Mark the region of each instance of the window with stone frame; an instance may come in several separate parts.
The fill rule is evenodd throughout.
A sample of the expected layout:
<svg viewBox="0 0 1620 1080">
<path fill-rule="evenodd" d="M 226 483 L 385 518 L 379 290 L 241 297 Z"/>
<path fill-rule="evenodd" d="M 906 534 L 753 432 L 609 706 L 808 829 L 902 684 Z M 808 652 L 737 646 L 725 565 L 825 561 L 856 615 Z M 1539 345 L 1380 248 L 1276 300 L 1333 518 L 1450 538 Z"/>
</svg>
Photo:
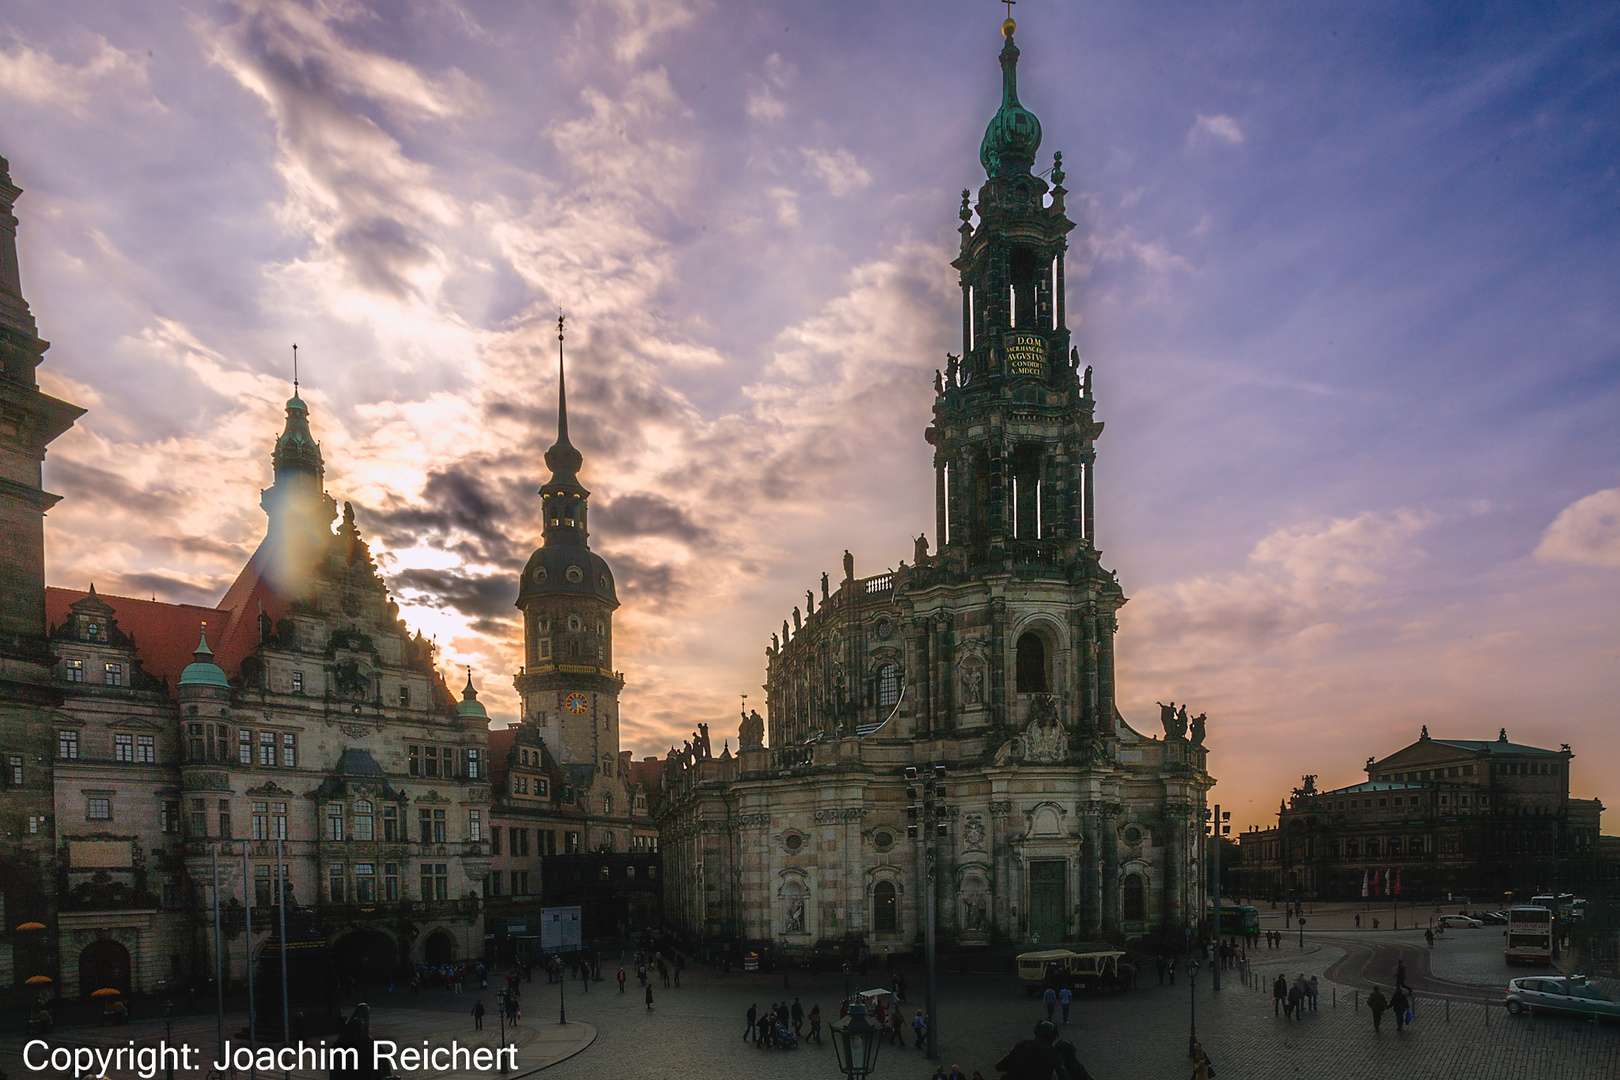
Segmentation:
<svg viewBox="0 0 1620 1080">
<path fill-rule="evenodd" d="M 382 810 L 383 826 L 383 842 L 398 842 L 401 838 L 399 832 L 399 817 L 398 808 L 393 805 L 384 805 Z"/>
<path fill-rule="evenodd" d="M 281 768 L 295 768 L 297 764 L 297 736 L 292 733 L 283 733 L 281 737 L 282 750 Z"/>
<path fill-rule="evenodd" d="M 114 749 L 114 761 L 124 763 L 134 763 L 134 739 L 133 734 L 115 733 L 113 737 Z"/>
<path fill-rule="evenodd" d="M 148 735 L 137 735 L 135 742 L 135 762 L 140 763 L 155 764 L 155 737 Z"/>
<path fill-rule="evenodd" d="M 888 708 L 897 704 L 900 696 L 901 682 L 899 665 L 888 661 L 879 667 L 876 680 L 876 702 L 879 707 Z"/>
<path fill-rule="evenodd" d="M 244 765 L 251 765 L 253 760 L 253 733 L 250 729 L 244 728 L 238 731 L 238 763 Z"/>
<path fill-rule="evenodd" d="M 373 841 L 374 834 L 373 804 L 368 800 L 357 800 L 354 805 L 353 831 L 355 840 L 360 841 Z"/>
<path fill-rule="evenodd" d="M 267 767 L 275 767 L 277 763 L 277 733 L 272 731 L 260 731 L 259 736 L 259 765 Z"/>
<path fill-rule="evenodd" d="M 79 738 L 78 731 L 64 730 L 58 732 L 58 758 L 62 760 L 77 760 L 79 756 Z"/>
<path fill-rule="evenodd" d="M 85 665 L 83 659 L 68 659 L 63 662 L 66 681 L 74 683 L 84 683 Z"/>
</svg>

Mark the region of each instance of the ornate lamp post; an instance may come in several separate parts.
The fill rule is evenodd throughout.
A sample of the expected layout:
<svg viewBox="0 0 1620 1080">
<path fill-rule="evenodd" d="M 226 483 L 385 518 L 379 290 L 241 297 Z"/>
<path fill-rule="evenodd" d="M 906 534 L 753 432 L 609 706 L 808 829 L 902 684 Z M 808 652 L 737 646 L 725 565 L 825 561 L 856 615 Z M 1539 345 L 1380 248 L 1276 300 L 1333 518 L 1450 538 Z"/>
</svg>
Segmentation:
<svg viewBox="0 0 1620 1080">
<path fill-rule="evenodd" d="M 175 1009 L 172 999 L 166 999 L 162 1007 L 162 1012 L 165 1028 L 165 1048 L 172 1043 L 172 1026 Z M 165 1052 L 166 1068 L 166 1080 L 173 1080 L 173 1062 Z"/>
<path fill-rule="evenodd" d="M 498 1009 L 500 1016 L 500 1048 L 506 1047 L 504 1024 L 507 1009 L 508 989 L 504 988 L 497 992 L 496 996 Z M 501 1063 L 501 1071 L 504 1076 L 508 1071 L 504 1055 L 500 1055 Z"/>
<path fill-rule="evenodd" d="M 1190 1059 L 1195 1056 L 1195 1048 L 1198 1042 L 1196 1034 L 1196 978 L 1199 968 L 1199 962 L 1195 959 L 1190 962 L 1189 969 L 1189 980 L 1191 1009 L 1190 1013 L 1191 1021 L 1188 1049 L 1188 1055 Z"/>
<path fill-rule="evenodd" d="M 934 841 L 947 835 L 947 790 L 945 786 L 946 766 L 936 763 L 922 781 L 920 801 L 918 785 L 919 773 L 917 767 L 906 767 L 908 838 L 922 841 L 924 862 L 924 920 L 927 975 L 927 1059 L 938 1058 L 936 1038 L 936 874 L 939 852 Z"/>
<path fill-rule="evenodd" d="M 850 1080 L 860 1080 L 870 1075 L 874 1068 L 879 1049 L 878 1033 L 883 1029 L 867 1020 L 865 1003 L 857 1000 L 849 1005 L 848 1015 L 834 1022 L 830 1029 L 840 1072 Z"/>
</svg>

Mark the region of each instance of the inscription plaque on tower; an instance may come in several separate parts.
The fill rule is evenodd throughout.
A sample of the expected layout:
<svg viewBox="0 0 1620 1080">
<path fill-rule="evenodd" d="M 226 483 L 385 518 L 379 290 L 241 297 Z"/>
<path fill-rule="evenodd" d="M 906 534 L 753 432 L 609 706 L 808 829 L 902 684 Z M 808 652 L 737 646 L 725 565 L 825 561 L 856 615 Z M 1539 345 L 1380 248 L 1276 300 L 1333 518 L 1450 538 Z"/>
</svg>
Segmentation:
<svg viewBox="0 0 1620 1080">
<path fill-rule="evenodd" d="M 1031 333 L 1010 333 L 1005 340 L 1005 353 L 1008 374 L 1015 378 L 1045 378 L 1046 342 L 1041 336 Z"/>
</svg>

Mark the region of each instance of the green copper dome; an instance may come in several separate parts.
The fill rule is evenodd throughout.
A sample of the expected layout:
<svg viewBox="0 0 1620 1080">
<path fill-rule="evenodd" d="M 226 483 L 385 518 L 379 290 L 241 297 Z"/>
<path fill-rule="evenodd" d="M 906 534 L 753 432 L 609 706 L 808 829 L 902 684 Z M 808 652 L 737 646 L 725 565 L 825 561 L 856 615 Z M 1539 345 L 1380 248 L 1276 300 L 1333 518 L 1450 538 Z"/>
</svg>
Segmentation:
<svg viewBox="0 0 1620 1080">
<path fill-rule="evenodd" d="M 272 456 L 273 468 L 278 476 L 284 472 L 300 472 L 320 476 L 324 469 L 319 447 L 308 428 L 308 407 L 296 393 L 286 404 L 286 424 L 284 432 L 277 438 Z"/>
<path fill-rule="evenodd" d="M 1016 87 L 1016 64 L 1020 53 L 1013 40 L 1010 19 L 1004 30 L 1006 41 L 1000 55 L 1003 77 L 1003 99 L 1000 107 L 988 126 L 981 145 L 980 155 L 981 163 L 991 178 L 1004 178 L 1030 171 L 1041 142 L 1041 127 L 1038 118 L 1018 102 Z"/>
<path fill-rule="evenodd" d="M 463 692 L 463 698 L 457 705 L 457 713 L 459 717 L 466 719 L 488 721 L 487 709 L 477 700 L 477 696 L 472 684 L 471 672 L 469 667 L 466 687 Z"/>
<path fill-rule="evenodd" d="M 194 651 L 193 662 L 184 669 L 179 680 L 179 687 L 196 686 L 210 686 L 229 690 L 230 685 L 223 670 L 213 663 L 213 654 L 206 641 L 206 632 L 204 627 L 197 649 Z"/>
</svg>

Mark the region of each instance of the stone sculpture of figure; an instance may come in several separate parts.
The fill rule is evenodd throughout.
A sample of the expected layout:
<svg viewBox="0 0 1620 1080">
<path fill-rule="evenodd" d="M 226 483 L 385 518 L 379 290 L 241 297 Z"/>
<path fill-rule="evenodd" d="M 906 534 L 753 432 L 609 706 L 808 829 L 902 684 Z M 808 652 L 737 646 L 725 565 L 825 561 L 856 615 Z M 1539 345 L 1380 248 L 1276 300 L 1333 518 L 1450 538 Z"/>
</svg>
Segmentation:
<svg viewBox="0 0 1620 1080">
<path fill-rule="evenodd" d="M 947 386 L 955 387 L 958 383 L 959 365 L 960 358 L 955 355 L 947 353 L 947 361 L 945 371 L 945 381 Z"/>
<path fill-rule="evenodd" d="M 829 590 L 829 576 L 825 571 L 821 576 L 821 590 L 824 604 L 830 595 Z"/>
<path fill-rule="evenodd" d="M 975 705 L 982 703 L 984 674 L 976 664 L 969 667 L 964 676 L 963 683 L 963 695 L 965 704 Z"/>
<path fill-rule="evenodd" d="M 1191 721 L 1191 735 L 1192 741 L 1196 744 L 1202 745 L 1205 739 L 1207 714 L 1201 713 Z"/>
<path fill-rule="evenodd" d="M 803 895 L 794 895 L 789 900 L 786 929 L 786 933 L 803 933 L 805 929 L 805 901 Z"/>
<path fill-rule="evenodd" d="M 682 757 L 683 763 L 688 763 L 692 760 L 693 754 L 692 742 L 688 739 L 683 741 Z"/>
<path fill-rule="evenodd" d="M 709 727 L 705 722 L 698 725 L 699 743 L 703 758 L 707 759 L 712 757 L 712 745 L 710 740 Z"/>
<path fill-rule="evenodd" d="M 849 581 L 854 579 L 854 562 L 853 557 L 850 551 L 846 549 L 843 554 L 843 564 L 845 581 Z"/>
<path fill-rule="evenodd" d="M 784 644 L 788 641 L 790 637 L 788 623 L 785 619 L 782 626 L 782 640 Z"/>
<path fill-rule="evenodd" d="M 796 605 L 792 612 L 792 620 L 795 633 L 802 629 L 801 612 Z"/>
<path fill-rule="evenodd" d="M 1161 701 L 1157 703 L 1161 710 L 1161 723 L 1168 738 L 1174 734 L 1176 705 L 1173 701 L 1167 705 Z"/>
<path fill-rule="evenodd" d="M 762 748 L 764 740 L 764 722 L 757 710 L 745 714 L 739 729 L 739 745 L 741 750 Z"/>
<path fill-rule="evenodd" d="M 1178 734 L 1185 732 L 1188 724 L 1188 720 L 1185 703 L 1177 710 L 1176 719 Z"/>
<path fill-rule="evenodd" d="M 1084 372 L 1082 383 L 1082 396 L 1088 398 L 1092 397 L 1092 367 L 1088 364 Z"/>
<path fill-rule="evenodd" d="M 942 374 L 939 369 L 936 369 L 934 383 L 936 394 L 942 393 L 944 388 L 944 383 Z"/>
<path fill-rule="evenodd" d="M 806 616 L 808 617 L 814 613 L 814 595 L 812 590 L 807 590 L 806 595 Z"/>
<path fill-rule="evenodd" d="M 773 652 L 780 650 L 780 640 L 777 634 L 773 632 L 772 637 L 772 643 L 771 648 Z"/>
<path fill-rule="evenodd" d="M 914 544 L 914 561 L 916 565 L 921 566 L 926 562 L 928 555 L 929 545 L 925 534 L 919 534 Z"/>
</svg>

